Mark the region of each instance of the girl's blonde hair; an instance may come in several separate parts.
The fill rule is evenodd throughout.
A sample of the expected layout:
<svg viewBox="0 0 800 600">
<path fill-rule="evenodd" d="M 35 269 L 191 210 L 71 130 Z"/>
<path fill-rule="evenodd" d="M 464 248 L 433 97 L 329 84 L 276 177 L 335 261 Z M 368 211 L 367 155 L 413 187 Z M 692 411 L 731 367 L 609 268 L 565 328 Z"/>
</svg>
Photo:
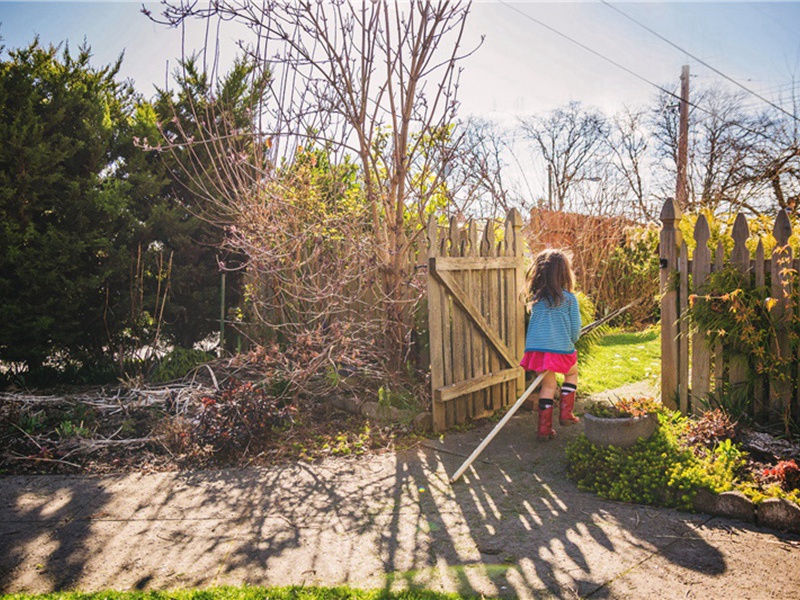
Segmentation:
<svg viewBox="0 0 800 600">
<path fill-rule="evenodd" d="M 544 299 L 551 305 L 559 305 L 563 300 L 563 289 L 573 293 L 574 287 L 574 275 L 569 255 L 563 251 L 555 249 L 548 249 L 541 252 L 535 257 L 528 274 L 530 285 L 529 290 L 530 300 L 534 303 Z"/>
</svg>

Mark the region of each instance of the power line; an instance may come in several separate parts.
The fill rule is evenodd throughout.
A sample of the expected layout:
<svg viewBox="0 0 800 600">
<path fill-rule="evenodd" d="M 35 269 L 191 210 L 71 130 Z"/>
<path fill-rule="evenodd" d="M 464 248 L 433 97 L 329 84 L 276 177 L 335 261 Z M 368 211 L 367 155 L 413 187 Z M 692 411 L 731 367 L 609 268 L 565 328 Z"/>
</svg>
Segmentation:
<svg viewBox="0 0 800 600">
<path fill-rule="evenodd" d="M 709 64 L 678 45 L 613 5 L 606 0 L 601 0 L 602 4 L 613 10 L 649 32 L 673 47 L 682 52 L 727 80 L 788 116 L 795 120 L 800 120 L 798 117 L 762 96 Z"/>
<path fill-rule="evenodd" d="M 569 36 L 529 14 L 522 11 L 504 0 L 500 0 L 500 3 L 523 16 L 548 30 L 580 47 L 588 52 L 626 72 L 640 80 L 665 92 L 680 100 L 680 97 L 672 93 L 625 66 L 604 55 L 579 41 Z"/>
<path fill-rule="evenodd" d="M 561 37 L 569 41 L 597 57 L 628 73 L 629 74 L 679 101 L 682 101 L 681 97 L 670 91 L 662 86 L 657 84 L 636 72 L 564 33 L 510 4 L 505 0 L 499 0 L 499 3 Z M 772 138 L 763 132 L 754 130 L 738 122 L 735 121 L 730 123 L 735 125 L 755 135 L 769 139 Z M 688 105 L 712 117 L 718 117 L 715 113 L 689 101 Z M 793 119 L 798 120 L 794 115 L 788 113 Z"/>
</svg>

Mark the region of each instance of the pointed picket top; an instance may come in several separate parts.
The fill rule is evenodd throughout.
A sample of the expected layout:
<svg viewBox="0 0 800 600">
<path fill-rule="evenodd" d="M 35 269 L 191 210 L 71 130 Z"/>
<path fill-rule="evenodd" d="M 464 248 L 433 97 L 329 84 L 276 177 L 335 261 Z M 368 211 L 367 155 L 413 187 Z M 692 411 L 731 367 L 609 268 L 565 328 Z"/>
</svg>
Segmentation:
<svg viewBox="0 0 800 600">
<path fill-rule="evenodd" d="M 457 218 L 454 216 L 449 219 L 449 229 L 448 233 L 449 247 L 449 251 L 448 256 L 455 257 L 460 256 L 460 230 L 459 230 Z"/>
<path fill-rule="evenodd" d="M 514 243 L 515 233 L 513 224 L 510 218 L 506 220 L 505 225 L 504 237 L 501 256 L 510 256 L 514 254 Z"/>
<path fill-rule="evenodd" d="M 495 227 L 493 219 L 487 219 L 481 244 L 481 256 L 491 257 L 495 256 L 493 239 L 495 239 Z"/>
<path fill-rule="evenodd" d="M 707 245 L 710 238 L 710 231 L 707 219 L 705 215 L 701 214 L 696 223 L 694 231 L 694 237 L 698 248 L 702 245 L 707 248 Z"/>
<path fill-rule="evenodd" d="M 439 251 L 439 233 L 438 220 L 435 215 L 430 215 L 428 221 L 427 230 L 428 252 L 428 257 L 433 257 L 437 255 Z"/>
<path fill-rule="evenodd" d="M 676 198 L 667 198 L 662 208 L 660 215 L 660 219 L 665 225 L 668 221 L 673 224 L 682 217 L 682 212 L 675 199 Z"/>
<path fill-rule="evenodd" d="M 747 221 L 743 214 L 739 213 L 735 220 L 732 233 L 733 234 L 734 246 L 731 257 L 731 262 L 742 272 L 746 272 L 750 267 L 750 261 L 749 252 L 746 246 L 746 242 L 749 237 L 750 233 Z"/>
<path fill-rule="evenodd" d="M 783 209 L 778 213 L 773 230 L 773 234 L 779 246 L 784 246 L 787 244 L 792 232 L 791 224 L 787 213 L 785 209 Z"/>
<path fill-rule="evenodd" d="M 704 215 L 700 215 L 696 224 L 694 231 L 694 237 L 696 244 L 693 257 L 692 269 L 693 279 L 693 286 L 695 290 L 704 282 L 711 268 L 711 253 L 708 244 L 710 237 L 710 232 L 707 220 Z"/>
<path fill-rule="evenodd" d="M 477 226 L 474 220 L 470 218 L 467 228 L 468 247 L 467 256 L 474 257 L 479 256 L 479 244 Z"/>
<path fill-rule="evenodd" d="M 517 256 L 522 255 L 523 250 L 522 248 L 521 229 L 524 223 L 521 213 L 516 208 L 512 208 L 507 215 L 506 224 L 506 232 L 512 231 L 511 237 L 507 236 L 508 250 L 511 255 Z"/>
<path fill-rule="evenodd" d="M 738 213 L 735 219 L 733 228 L 732 232 L 735 239 L 740 239 L 745 240 L 749 237 L 750 233 L 746 217 L 742 213 Z"/>
</svg>

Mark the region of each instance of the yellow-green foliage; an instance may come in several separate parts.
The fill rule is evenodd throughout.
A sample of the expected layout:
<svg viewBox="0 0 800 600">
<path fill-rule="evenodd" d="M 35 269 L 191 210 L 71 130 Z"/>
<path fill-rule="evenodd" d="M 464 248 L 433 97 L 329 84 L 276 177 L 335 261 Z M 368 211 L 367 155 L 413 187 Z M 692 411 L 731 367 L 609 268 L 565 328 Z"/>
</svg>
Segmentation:
<svg viewBox="0 0 800 600">
<path fill-rule="evenodd" d="M 694 233 L 697 221 L 701 214 L 705 215 L 709 226 L 710 237 L 708 245 L 713 255 L 721 239 L 726 256 L 730 256 L 734 243 L 732 236 L 733 227 L 738 213 L 725 213 L 717 215 L 708 210 L 703 210 L 698 213 L 684 214 L 679 223 L 679 228 L 691 256 L 694 255 L 696 244 L 694 237 Z M 775 222 L 775 216 L 761 214 L 754 216 L 748 216 L 747 220 L 749 231 L 749 237 L 745 245 L 753 257 L 760 239 L 764 245 L 765 257 L 769 258 L 777 242 L 772 234 Z M 790 220 L 793 232 L 789 239 L 789 246 L 795 250 L 795 255 L 800 247 L 800 225 L 796 216 L 790 214 Z"/>
</svg>

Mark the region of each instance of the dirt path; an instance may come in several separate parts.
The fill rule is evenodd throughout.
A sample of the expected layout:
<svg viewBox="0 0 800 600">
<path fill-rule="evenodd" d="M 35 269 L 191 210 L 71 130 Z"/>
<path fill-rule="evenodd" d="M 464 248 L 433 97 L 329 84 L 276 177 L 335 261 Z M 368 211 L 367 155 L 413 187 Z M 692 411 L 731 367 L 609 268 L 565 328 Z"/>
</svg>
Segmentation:
<svg viewBox="0 0 800 600">
<path fill-rule="evenodd" d="M 275 585 L 348 585 L 365 588 L 421 587 L 467 594 L 529 598 L 792 598 L 800 588 L 800 538 L 720 518 L 601 500 L 578 490 L 564 476 L 564 446 L 580 429 L 563 430 L 550 444 L 533 441 L 534 415 L 515 415 L 462 480 L 451 486 L 447 479 L 491 428 L 449 435 L 402 454 L 253 469 L 92 477 L 42 476 L 0 478 L 0 592 L 25 591 L 176 588 L 230 584 Z"/>
</svg>

